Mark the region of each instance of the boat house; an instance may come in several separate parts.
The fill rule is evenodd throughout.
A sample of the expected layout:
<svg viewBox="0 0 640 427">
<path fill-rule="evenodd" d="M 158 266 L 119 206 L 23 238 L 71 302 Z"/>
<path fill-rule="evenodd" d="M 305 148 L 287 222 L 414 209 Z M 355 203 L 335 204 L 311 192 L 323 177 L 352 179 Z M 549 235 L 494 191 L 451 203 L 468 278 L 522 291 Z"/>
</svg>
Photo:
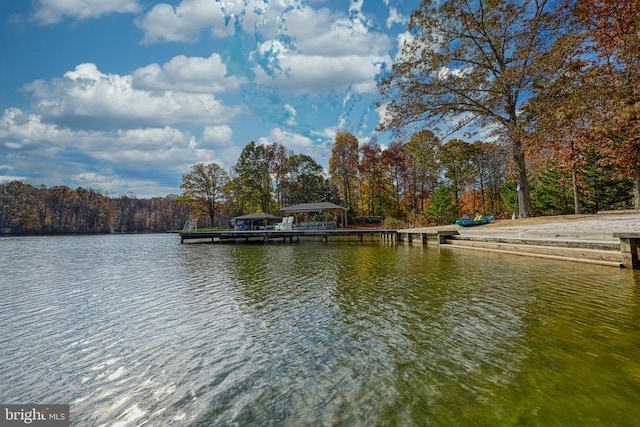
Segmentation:
<svg viewBox="0 0 640 427">
<path fill-rule="evenodd" d="M 281 221 L 282 217 L 266 213 L 261 212 L 259 213 L 255 213 L 234 217 L 231 220 L 233 226 L 235 231 L 254 230 L 259 230 L 272 229 L 275 223 Z"/>
<path fill-rule="evenodd" d="M 335 204 L 327 202 L 321 202 L 317 203 L 305 203 L 283 207 L 279 209 L 287 215 L 292 215 L 296 217 L 296 228 L 309 228 L 332 229 L 339 227 L 343 228 L 347 228 L 347 217 L 346 215 L 347 209 Z"/>
</svg>

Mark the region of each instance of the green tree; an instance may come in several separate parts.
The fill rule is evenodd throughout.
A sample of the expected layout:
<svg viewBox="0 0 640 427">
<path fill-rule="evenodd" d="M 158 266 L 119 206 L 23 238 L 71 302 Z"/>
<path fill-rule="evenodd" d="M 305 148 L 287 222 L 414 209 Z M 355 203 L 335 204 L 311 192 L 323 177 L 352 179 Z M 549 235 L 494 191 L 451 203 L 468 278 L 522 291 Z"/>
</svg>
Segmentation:
<svg viewBox="0 0 640 427">
<path fill-rule="evenodd" d="M 456 202 L 454 190 L 450 186 L 444 185 L 439 185 L 434 191 L 427 210 L 427 214 L 436 220 L 439 225 L 446 224 L 450 224 L 454 222 L 458 212 L 458 205 Z"/>
<path fill-rule="evenodd" d="M 572 199 L 571 174 L 566 169 L 556 167 L 552 164 L 549 164 L 547 169 L 538 174 L 532 181 L 533 208 L 535 213 L 539 215 L 559 215 L 572 213 Z"/>
<path fill-rule="evenodd" d="M 272 190 L 269 163 L 267 157 L 267 151 L 265 145 L 259 145 L 252 141 L 243 148 L 236 164 L 233 168 L 241 185 L 242 196 L 248 204 L 250 209 L 258 209 L 264 212 L 269 212 L 272 207 Z"/>
<path fill-rule="evenodd" d="M 323 201 L 324 195 L 326 191 L 326 184 L 323 175 L 323 168 L 314 159 L 307 155 L 303 154 L 295 154 L 288 157 L 287 168 L 287 174 L 283 179 L 281 184 L 282 188 L 282 200 L 287 205 L 292 205 L 297 204 Z"/>
<path fill-rule="evenodd" d="M 183 192 L 180 196 L 181 200 L 189 204 L 196 213 L 204 213 L 208 215 L 212 227 L 215 223 L 217 204 L 221 201 L 223 194 L 223 189 L 228 181 L 228 175 L 225 170 L 216 163 L 199 163 L 191 167 L 191 172 L 182 176 L 182 183 L 180 187 Z"/>
<path fill-rule="evenodd" d="M 423 0 L 419 8 L 412 13 L 409 26 L 412 37 L 403 46 L 400 54 L 389 75 L 378 85 L 384 100 L 388 101 L 386 117 L 380 129 L 397 129 L 413 124 L 434 126 L 446 118 L 452 122 L 451 131 L 470 125 L 489 126 L 509 144 L 520 190 L 519 213 L 522 218 L 532 215 L 524 148 L 526 134 L 519 110 L 526 97 L 540 77 L 541 70 L 555 67 L 550 58 L 541 61 L 543 55 L 556 38 L 564 34 L 562 26 L 565 21 L 566 9 L 555 8 L 556 2 L 544 0 Z"/>
</svg>

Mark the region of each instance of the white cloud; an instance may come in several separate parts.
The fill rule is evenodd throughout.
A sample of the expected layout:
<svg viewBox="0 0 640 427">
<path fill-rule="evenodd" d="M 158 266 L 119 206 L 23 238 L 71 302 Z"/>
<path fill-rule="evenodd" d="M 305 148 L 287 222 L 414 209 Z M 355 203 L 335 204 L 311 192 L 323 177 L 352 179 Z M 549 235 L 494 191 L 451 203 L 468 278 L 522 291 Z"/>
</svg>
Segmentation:
<svg viewBox="0 0 640 427">
<path fill-rule="evenodd" d="M 160 41 L 177 42 L 183 42 L 194 41 L 205 27 L 224 25 L 224 18 L 220 9 L 220 3 L 209 0 L 195 0 L 191 1 L 185 0 L 179 5 L 175 7 L 166 3 L 157 4 L 144 16 L 135 22 L 144 32 L 143 44 L 152 43 Z"/>
<path fill-rule="evenodd" d="M 110 197 L 118 197 L 126 194 L 127 195 L 143 198 L 160 197 L 170 194 L 176 194 L 176 186 L 164 184 L 149 178 L 146 179 L 120 176 L 115 170 L 106 168 L 96 172 L 81 172 L 70 177 L 75 184 L 86 188 L 97 189 Z"/>
<path fill-rule="evenodd" d="M 315 55 L 332 57 L 350 55 L 373 56 L 382 55 L 391 48 L 391 41 L 385 33 L 370 32 L 360 19 L 350 19 L 326 9 L 315 10 L 309 7 L 293 10 L 284 15 L 286 26 L 285 34 L 293 38 L 297 51 L 303 55 Z"/>
<path fill-rule="evenodd" d="M 387 104 L 382 104 L 376 108 L 377 114 L 378 112 L 379 118 L 378 125 L 381 124 L 388 123 L 390 120 L 390 116 L 389 116 Z"/>
<path fill-rule="evenodd" d="M 346 56 L 334 58 L 319 56 L 307 56 L 292 54 L 282 54 L 279 58 L 279 64 L 286 72 L 279 73 L 274 77 L 267 75 L 261 68 L 255 68 L 256 82 L 261 85 L 270 86 L 297 94 L 317 94 L 345 90 L 350 88 L 356 93 L 376 92 L 375 76 L 380 72 L 381 63 L 389 61 L 387 57 L 374 57 Z"/>
<path fill-rule="evenodd" d="M 105 129 L 134 128 L 186 124 L 212 125 L 226 123 L 242 110 L 228 107 L 211 95 L 169 91 L 155 93 L 134 89 L 132 76 L 122 76 L 115 74 L 105 74 L 99 71 L 94 64 L 79 64 L 75 70 L 65 73 L 63 78 L 56 78 L 49 81 L 38 80 L 25 87 L 33 93 L 33 103 L 36 111 L 49 121 L 74 128 Z"/>
<path fill-rule="evenodd" d="M 187 57 L 180 54 L 161 66 L 157 64 L 151 64 L 136 70 L 133 74 L 132 88 L 156 91 L 165 91 L 169 90 L 199 93 L 218 93 L 236 90 L 243 81 L 235 77 L 226 77 L 227 69 L 221 60 L 220 55 L 214 53 L 209 58 L 197 57 Z"/>
<path fill-rule="evenodd" d="M 389 10 L 389 15 L 387 19 L 386 24 L 387 28 L 391 28 L 394 24 L 404 24 L 408 22 L 408 18 L 402 14 L 398 13 L 397 9 L 396 9 L 392 7 Z"/>
<path fill-rule="evenodd" d="M 187 147 L 191 137 L 189 133 L 168 126 L 161 128 L 148 128 L 108 131 L 92 131 L 80 130 L 76 131 L 43 121 L 40 115 L 30 114 L 18 109 L 13 108 L 5 110 L 0 122 L 0 142 L 6 145 L 11 142 L 14 150 L 39 151 L 51 155 L 67 149 L 80 150 L 94 157 L 113 159 L 117 156 L 128 151 L 139 151 L 148 150 L 154 152 Z"/>
<path fill-rule="evenodd" d="M 222 37 L 234 33 L 234 25 L 237 19 L 241 19 L 243 27 L 248 30 L 266 22 L 265 16 L 267 7 L 265 1 L 257 0 L 248 0 L 241 2 L 232 1 L 228 2 L 209 0 L 184 0 L 175 7 L 166 3 L 157 4 L 145 15 L 135 22 L 144 32 L 143 44 L 162 42 L 190 42 L 195 41 L 203 30 L 211 28 L 211 34 L 215 37 Z"/>
<path fill-rule="evenodd" d="M 35 165 L 48 165 L 47 175 L 48 181 L 41 180 L 36 184 L 55 185 L 68 182 L 104 191 L 115 191 L 125 187 L 139 197 L 162 195 L 175 191 L 175 185 L 162 184 L 169 175 L 177 178 L 188 171 L 191 166 L 199 162 L 216 162 L 225 167 L 230 167 L 237 158 L 237 146 L 213 147 L 203 138 L 202 143 L 191 144 L 195 139 L 190 133 L 171 127 L 135 129 L 110 131 L 77 131 L 44 122 L 41 116 L 13 108 L 5 110 L 0 120 L 0 143 L 7 155 L 8 164 L 15 170 L 34 170 Z M 127 175 L 126 181 L 121 181 L 118 170 L 153 170 L 144 181 Z M 215 127 L 215 131 L 229 134 L 232 130 L 224 126 Z M 164 177 L 154 180 L 154 174 Z M 1 176 L 9 177 L 8 173 Z"/>
<path fill-rule="evenodd" d="M 202 146 L 214 148 L 219 147 L 227 147 L 233 144 L 232 138 L 233 132 L 230 127 L 225 125 L 219 126 L 206 126 L 203 131 L 202 142 Z"/>
<path fill-rule="evenodd" d="M 136 23 L 145 31 L 144 42 L 149 43 L 160 41 L 194 41 L 204 29 L 211 28 L 215 37 L 227 36 L 233 33 L 233 27 L 236 19 L 240 19 L 243 30 L 261 40 L 251 58 L 256 64 L 253 69 L 258 83 L 300 94 L 315 94 L 350 88 L 359 93 L 376 91 L 375 76 L 379 71 L 381 62 L 390 63 L 388 52 L 392 46 L 392 41 L 386 34 L 369 30 L 361 13 L 362 1 L 353 2 L 349 8 L 350 16 L 332 11 L 326 8 L 316 9 L 302 4 L 281 1 L 268 3 L 258 0 L 249 0 L 245 2 L 217 2 L 210 0 L 184 0 L 175 7 L 164 3 L 155 6 Z M 134 86 L 142 88 L 165 88 L 175 83 L 175 76 L 183 76 L 181 90 L 200 91 L 206 88 L 216 92 L 223 87 L 233 87 L 233 81 L 229 80 L 221 84 L 219 80 L 222 64 L 219 57 L 213 56 L 205 59 L 183 58 L 177 57 L 162 66 L 153 64 L 138 70 L 134 75 Z M 207 82 L 202 79 L 206 66 L 217 78 Z M 192 70 L 192 79 L 181 74 L 186 70 Z"/>
<path fill-rule="evenodd" d="M 268 137 L 262 137 L 258 139 L 258 144 L 269 144 L 275 142 L 297 153 L 308 153 L 313 146 L 311 139 L 301 135 L 277 128 L 275 128 L 270 133 Z"/>
<path fill-rule="evenodd" d="M 43 123 L 40 116 L 33 114 L 29 114 L 17 108 L 6 109 L 0 121 L 0 141 L 4 146 L 13 150 L 20 150 L 24 149 L 38 151 L 44 154 L 51 154 L 57 151 L 59 145 L 67 144 L 75 135 L 70 130 L 60 130 L 54 125 Z"/>
<path fill-rule="evenodd" d="M 341 14 L 333 12 L 325 8 L 316 10 L 310 7 L 289 10 L 283 15 L 280 33 L 277 37 L 263 42 L 258 46 L 255 56 L 264 59 L 253 70 L 258 84 L 272 87 L 298 95 L 305 94 L 318 94 L 349 89 L 356 93 L 376 92 L 375 76 L 379 73 L 382 63 L 391 64 L 388 52 L 392 42 L 386 34 L 371 32 L 359 17 L 349 19 Z M 351 12 L 356 15 L 361 5 L 354 3 L 351 8 Z M 286 44 L 281 40 L 289 40 Z"/>
<path fill-rule="evenodd" d="M 285 121 L 286 124 L 290 126 L 295 126 L 296 124 L 296 115 L 297 113 L 294 107 L 289 104 L 285 104 L 284 107 L 286 114 L 288 118 Z"/>
<path fill-rule="evenodd" d="M 34 19 L 39 23 L 45 25 L 54 24 L 62 20 L 66 16 L 81 20 L 92 18 L 97 18 L 103 15 L 111 13 L 136 13 L 140 10 L 137 0 L 36 0 L 34 7 L 35 8 Z"/>
</svg>

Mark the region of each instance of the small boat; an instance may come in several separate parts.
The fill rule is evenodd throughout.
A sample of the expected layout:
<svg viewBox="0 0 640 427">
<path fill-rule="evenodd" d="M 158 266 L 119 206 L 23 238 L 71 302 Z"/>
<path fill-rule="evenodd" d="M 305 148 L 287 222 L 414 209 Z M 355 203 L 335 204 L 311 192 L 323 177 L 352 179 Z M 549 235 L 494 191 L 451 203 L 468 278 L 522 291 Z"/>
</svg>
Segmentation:
<svg viewBox="0 0 640 427">
<path fill-rule="evenodd" d="M 456 221 L 456 224 L 463 227 L 467 227 L 472 226 L 481 225 L 489 223 L 494 219 L 493 215 L 489 215 L 476 220 L 477 219 L 466 218 L 460 219 Z"/>
</svg>

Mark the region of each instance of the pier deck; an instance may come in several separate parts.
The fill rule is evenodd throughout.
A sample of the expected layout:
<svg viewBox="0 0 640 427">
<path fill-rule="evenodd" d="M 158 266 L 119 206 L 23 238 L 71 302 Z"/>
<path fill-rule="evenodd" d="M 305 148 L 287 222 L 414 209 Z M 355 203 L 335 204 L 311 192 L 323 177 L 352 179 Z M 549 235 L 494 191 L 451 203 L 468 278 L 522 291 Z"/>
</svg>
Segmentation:
<svg viewBox="0 0 640 427">
<path fill-rule="evenodd" d="M 266 242 L 276 240 L 287 242 L 299 241 L 300 237 L 314 237 L 323 242 L 327 242 L 329 237 L 352 236 L 356 236 L 358 241 L 362 241 L 364 236 L 379 236 L 381 240 L 396 241 L 396 230 L 386 229 L 331 229 L 327 230 L 319 229 L 294 229 L 292 230 L 264 230 L 242 231 L 206 231 L 180 232 L 181 243 L 191 240 L 209 241 L 213 243 L 230 243 L 238 241 L 261 241 Z"/>
</svg>

